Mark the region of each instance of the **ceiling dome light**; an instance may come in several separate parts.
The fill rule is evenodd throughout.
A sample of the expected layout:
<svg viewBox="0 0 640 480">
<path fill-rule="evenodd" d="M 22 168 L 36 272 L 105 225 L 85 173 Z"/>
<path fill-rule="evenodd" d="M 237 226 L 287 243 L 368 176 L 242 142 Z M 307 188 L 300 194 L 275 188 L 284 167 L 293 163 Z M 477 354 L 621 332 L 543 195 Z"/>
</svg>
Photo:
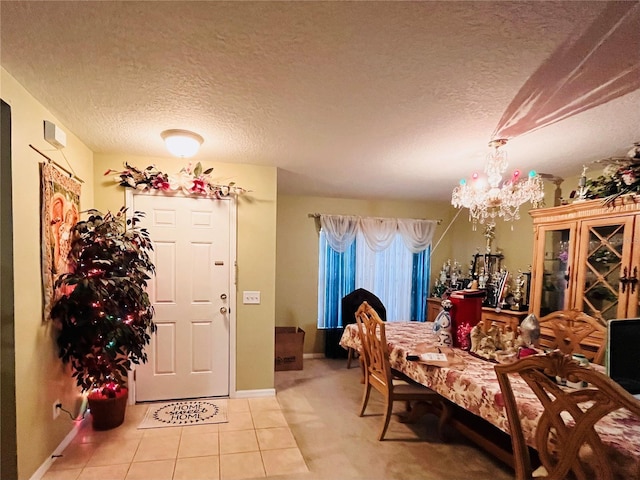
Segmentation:
<svg viewBox="0 0 640 480">
<path fill-rule="evenodd" d="M 177 157 L 186 158 L 194 156 L 198 151 L 204 140 L 201 136 L 191 131 L 178 129 L 170 129 L 162 132 L 161 136 L 165 142 L 166 147 L 170 153 Z"/>
</svg>

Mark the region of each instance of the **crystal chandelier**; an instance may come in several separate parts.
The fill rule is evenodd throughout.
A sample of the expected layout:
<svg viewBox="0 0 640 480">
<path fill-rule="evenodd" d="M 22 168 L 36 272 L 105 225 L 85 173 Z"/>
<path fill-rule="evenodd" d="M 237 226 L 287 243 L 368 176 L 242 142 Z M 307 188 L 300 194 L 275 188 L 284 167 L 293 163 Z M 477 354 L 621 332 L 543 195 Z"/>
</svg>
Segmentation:
<svg viewBox="0 0 640 480">
<path fill-rule="evenodd" d="M 529 200 L 534 208 L 541 206 L 544 196 L 544 191 L 542 179 L 534 170 L 530 171 L 526 179 L 520 178 L 520 170 L 515 170 L 509 180 L 503 180 L 502 174 L 507 170 L 507 157 L 506 152 L 500 148 L 507 143 L 507 139 L 496 139 L 489 143 L 491 150 L 487 157 L 487 163 L 484 170 L 486 177 L 481 176 L 477 173 L 473 173 L 471 181 L 462 179 L 459 185 L 454 188 L 452 195 L 452 205 L 457 208 L 469 208 L 469 218 L 473 223 L 474 231 L 478 222 L 482 224 L 495 225 L 495 217 L 501 217 L 506 221 L 512 221 L 520 218 L 519 211 L 520 206 Z"/>
</svg>

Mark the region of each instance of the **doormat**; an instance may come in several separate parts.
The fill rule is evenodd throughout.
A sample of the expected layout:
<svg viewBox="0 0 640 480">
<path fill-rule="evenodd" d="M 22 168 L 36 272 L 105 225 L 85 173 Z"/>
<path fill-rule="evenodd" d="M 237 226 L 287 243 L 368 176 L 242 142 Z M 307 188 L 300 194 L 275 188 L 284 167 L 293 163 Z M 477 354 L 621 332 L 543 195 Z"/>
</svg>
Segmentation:
<svg viewBox="0 0 640 480">
<path fill-rule="evenodd" d="M 227 413 L 227 400 L 216 400 L 209 400 L 175 401 L 166 403 L 150 405 L 145 417 L 137 429 L 157 428 L 181 426 L 200 425 L 228 422 Z"/>
</svg>

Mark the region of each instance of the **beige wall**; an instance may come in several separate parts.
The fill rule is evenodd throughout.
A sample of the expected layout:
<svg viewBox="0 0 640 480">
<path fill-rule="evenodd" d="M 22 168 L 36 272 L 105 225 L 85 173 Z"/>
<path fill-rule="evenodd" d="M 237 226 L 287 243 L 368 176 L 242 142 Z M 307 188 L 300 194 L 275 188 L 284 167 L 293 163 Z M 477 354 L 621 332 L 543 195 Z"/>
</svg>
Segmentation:
<svg viewBox="0 0 640 480">
<path fill-rule="evenodd" d="M 275 286 L 276 240 L 276 210 L 277 172 L 274 167 L 218 163 L 201 160 L 204 169 L 215 167 L 211 177 L 224 183 L 232 182 L 251 191 L 239 197 L 237 212 L 238 223 L 237 234 L 237 285 L 238 301 L 236 315 L 237 327 L 236 390 L 250 390 L 274 388 L 274 317 L 276 290 Z M 113 181 L 114 175 L 104 176 L 104 172 L 109 169 L 121 170 L 126 162 L 141 169 L 154 163 L 162 172 L 175 173 L 188 164 L 188 160 L 95 154 L 95 204 L 97 209 L 115 211 L 125 204 L 125 189 Z M 243 290 L 261 291 L 261 305 L 242 305 L 241 294 Z"/>
<path fill-rule="evenodd" d="M 486 245 L 482 224 L 474 231 L 468 219 L 468 211 L 464 209 L 454 221 L 457 211 L 447 202 L 434 203 L 375 200 L 364 200 L 278 195 L 277 233 L 276 326 L 297 326 L 306 331 L 304 353 L 324 353 L 324 335 L 317 330 L 317 309 L 318 235 L 314 220 L 307 215 L 311 213 L 348 214 L 366 216 L 442 219 L 434 237 L 434 246 L 440 240 L 432 255 L 430 285 L 433 286 L 440 268 L 447 259 L 457 260 L 466 267 L 478 249 L 483 253 Z M 528 271 L 533 255 L 533 225 L 526 206 L 522 210 L 520 220 L 515 222 L 497 222 L 495 238 L 493 242 L 494 251 L 499 248 L 505 256 L 504 264 L 511 272 Z M 555 185 L 545 183 L 545 205 L 553 205 Z M 577 177 L 564 182 L 563 194 L 567 196 L 577 183 Z M 452 220 L 450 228 L 444 233 Z"/>
<path fill-rule="evenodd" d="M 42 303 L 40 257 L 40 206 L 39 163 L 45 159 L 30 148 L 30 143 L 58 162 L 67 165 L 63 156 L 43 139 L 43 120 L 53 121 L 67 133 L 67 147 L 62 151 L 79 177 L 85 180 L 81 193 L 81 208 L 93 207 L 93 165 L 92 152 L 84 145 L 2 68 L 1 72 L 0 95 L 11 107 L 12 118 L 13 220 L 14 250 L 16 402 L 17 406 L 16 425 L 17 435 L 18 471 L 19 479 L 28 479 L 53 452 L 74 425 L 64 412 L 54 421 L 52 417 L 52 406 L 56 399 L 60 399 L 64 407 L 77 413 L 81 398 L 74 383 L 58 358 L 55 342 L 56 332 L 51 322 L 42 323 Z"/>
<path fill-rule="evenodd" d="M 532 260 L 533 246 L 533 225 L 526 207 L 521 213 L 521 219 L 513 222 L 496 221 L 495 237 L 492 243 L 492 252 L 496 253 L 499 249 L 505 257 L 501 264 L 511 272 L 515 272 L 519 269 L 527 272 Z M 456 260 L 462 264 L 464 274 L 475 253 L 484 253 L 486 249 L 485 225 L 478 224 L 474 232 L 472 224 L 468 219 L 468 212 L 465 208 L 460 214 L 452 226 L 449 239 L 451 243 L 451 261 Z M 434 265 L 434 273 L 441 268 L 442 264 Z M 434 282 L 436 277 L 432 275 L 432 279 Z"/>
<path fill-rule="evenodd" d="M 278 195 L 277 241 L 276 320 L 277 326 L 297 326 L 306 331 L 304 353 L 324 353 L 324 336 L 317 331 L 318 245 L 318 234 L 314 220 L 307 215 L 311 213 L 336 214 L 383 217 L 443 219 L 434 236 L 434 244 L 441 235 L 449 220 L 450 209 L 446 203 L 435 203 L 374 200 L 362 200 Z M 449 253 L 449 245 L 444 241 L 434 253 L 432 260 L 437 266 Z"/>
</svg>

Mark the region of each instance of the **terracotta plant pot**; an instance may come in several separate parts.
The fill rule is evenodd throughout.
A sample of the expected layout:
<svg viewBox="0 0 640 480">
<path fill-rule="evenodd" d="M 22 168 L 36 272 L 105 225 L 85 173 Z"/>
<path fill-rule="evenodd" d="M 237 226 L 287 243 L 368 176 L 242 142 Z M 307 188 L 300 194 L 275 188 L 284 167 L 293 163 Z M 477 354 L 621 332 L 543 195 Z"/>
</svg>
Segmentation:
<svg viewBox="0 0 640 480">
<path fill-rule="evenodd" d="M 122 388 L 115 398 L 108 398 L 99 393 L 91 393 L 88 397 L 89 408 L 92 416 L 92 423 L 94 430 L 106 430 L 118 427 L 123 423 L 125 414 L 128 395 L 128 388 Z"/>
</svg>

